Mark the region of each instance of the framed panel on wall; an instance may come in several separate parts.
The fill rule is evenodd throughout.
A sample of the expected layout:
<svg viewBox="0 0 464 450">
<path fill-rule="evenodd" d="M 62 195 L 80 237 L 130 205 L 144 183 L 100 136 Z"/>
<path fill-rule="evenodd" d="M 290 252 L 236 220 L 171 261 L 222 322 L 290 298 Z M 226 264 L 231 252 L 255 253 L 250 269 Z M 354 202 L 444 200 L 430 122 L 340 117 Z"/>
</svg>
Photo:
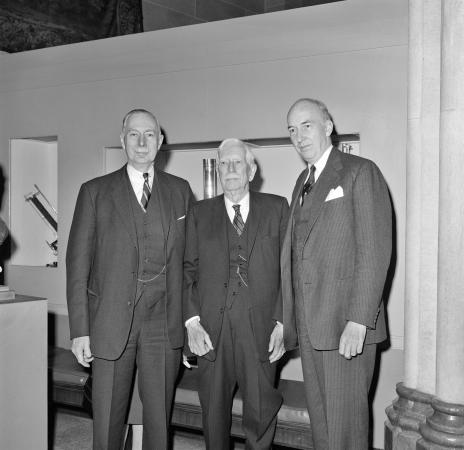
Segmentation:
<svg viewBox="0 0 464 450">
<path fill-rule="evenodd" d="M 288 138 L 269 138 L 265 139 L 243 139 L 253 145 L 253 150 L 258 168 L 256 175 L 250 186 L 253 190 L 285 196 L 290 201 L 293 188 L 298 175 L 305 167 L 304 163 L 299 156 Z M 212 141 L 208 142 L 200 142 L 163 145 L 157 155 L 156 163 L 162 170 L 188 180 L 195 195 L 198 200 L 203 198 L 203 159 L 215 158 L 220 141 Z M 103 173 L 108 173 L 118 169 L 127 162 L 126 156 L 122 147 L 105 147 L 103 154 Z M 359 134 L 343 134 L 332 137 L 334 145 L 344 152 L 359 155 L 360 145 L 360 139 Z M 218 181 L 217 193 L 222 194 L 221 186 Z"/>
</svg>

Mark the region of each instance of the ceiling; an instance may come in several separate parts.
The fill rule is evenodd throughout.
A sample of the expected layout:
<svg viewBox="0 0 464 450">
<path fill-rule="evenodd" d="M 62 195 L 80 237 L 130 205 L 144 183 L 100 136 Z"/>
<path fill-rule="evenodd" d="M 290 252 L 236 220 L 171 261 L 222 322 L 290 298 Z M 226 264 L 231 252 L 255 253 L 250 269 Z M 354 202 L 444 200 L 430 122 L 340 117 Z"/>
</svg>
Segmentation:
<svg viewBox="0 0 464 450">
<path fill-rule="evenodd" d="M 142 0 L 143 18 L 143 23 L 144 31 L 152 31 L 160 29 L 234 18 L 250 15 L 260 14 L 295 8 L 329 3 L 341 0 Z"/>
<path fill-rule="evenodd" d="M 273 12 L 334 2 L 344 0 L 77 0 L 40 0 L 2 0 L 0 7 L 0 51 L 12 53 L 115 36 L 189 25 Z"/>
</svg>

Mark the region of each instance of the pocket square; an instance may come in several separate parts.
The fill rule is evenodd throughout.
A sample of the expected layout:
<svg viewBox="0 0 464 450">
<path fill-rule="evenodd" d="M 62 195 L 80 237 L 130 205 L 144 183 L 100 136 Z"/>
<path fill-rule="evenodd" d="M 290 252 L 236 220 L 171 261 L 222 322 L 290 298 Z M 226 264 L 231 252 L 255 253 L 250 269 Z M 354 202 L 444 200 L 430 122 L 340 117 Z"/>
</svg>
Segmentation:
<svg viewBox="0 0 464 450">
<path fill-rule="evenodd" d="M 327 202 L 338 198 L 343 197 L 344 193 L 343 192 L 343 188 L 340 186 L 336 187 L 338 188 L 332 189 L 330 190 L 325 200 L 325 202 Z"/>
<path fill-rule="evenodd" d="M 185 219 L 186 215 L 184 215 L 176 219 L 178 221 L 184 219 Z"/>
</svg>

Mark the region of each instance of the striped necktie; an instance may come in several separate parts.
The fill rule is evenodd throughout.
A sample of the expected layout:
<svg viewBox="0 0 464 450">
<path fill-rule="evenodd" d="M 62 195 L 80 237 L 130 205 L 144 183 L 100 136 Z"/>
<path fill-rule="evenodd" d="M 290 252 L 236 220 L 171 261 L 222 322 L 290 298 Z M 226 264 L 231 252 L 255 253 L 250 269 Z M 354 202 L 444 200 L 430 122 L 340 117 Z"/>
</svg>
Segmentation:
<svg viewBox="0 0 464 450">
<path fill-rule="evenodd" d="M 232 205 L 235 211 L 235 215 L 233 221 L 233 225 L 236 230 L 238 235 L 239 235 L 240 237 L 243 232 L 244 228 L 244 222 L 242 216 L 240 212 L 240 206 L 241 205 L 237 204 L 236 205 Z"/>
<path fill-rule="evenodd" d="M 143 190 L 141 200 L 141 204 L 144 211 L 146 211 L 148 204 L 150 198 L 151 192 L 149 184 L 149 174 L 147 173 L 143 173 L 144 181 Z"/>
<path fill-rule="evenodd" d="M 310 192 L 315 182 L 315 173 L 316 169 L 314 165 L 311 165 L 310 172 L 308 179 L 305 183 L 302 190 L 301 197 L 301 205 L 303 205 L 305 196 Z"/>
</svg>

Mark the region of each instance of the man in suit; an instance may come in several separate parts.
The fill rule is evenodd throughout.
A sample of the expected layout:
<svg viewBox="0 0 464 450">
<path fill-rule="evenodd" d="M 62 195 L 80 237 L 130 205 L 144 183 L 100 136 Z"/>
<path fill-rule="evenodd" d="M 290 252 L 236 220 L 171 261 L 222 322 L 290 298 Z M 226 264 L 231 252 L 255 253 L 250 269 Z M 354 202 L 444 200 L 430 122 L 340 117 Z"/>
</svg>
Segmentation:
<svg viewBox="0 0 464 450">
<path fill-rule="evenodd" d="M 237 383 L 242 394 L 243 404 L 243 425 L 248 449 L 270 449 L 275 430 L 276 416 L 282 401 L 281 395 L 274 387 L 276 362 L 283 354 L 282 308 L 280 286 L 280 250 L 288 207 L 287 201 L 279 196 L 249 191 L 249 183 L 253 178 L 257 168 L 249 145 L 237 139 L 226 139 L 219 147 L 217 160 L 218 172 L 224 195 L 201 201 L 192 207 L 187 220 L 187 242 L 184 266 L 185 278 L 184 312 L 190 350 L 198 356 L 199 393 L 203 416 L 203 427 L 207 448 L 213 450 L 228 450 L 231 422 L 231 410 L 234 391 Z"/>
<path fill-rule="evenodd" d="M 192 196 L 191 189 L 186 181 L 155 169 L 153 163 L 163 139 L 156 116 L 146 110 L 138 109 L 129 112 L 124 118 L 121 139 L 128 161 L 127 165 L 116 171 L 83 184 L 79 192 L 70 233 L 66 258 L 67 268 L 67 298 L 73 351 L 79 363 L 87 367 L 92 360 L 93 389 L 94 449 L 120 449 L 136 364 L 138 369 L 139 391 L 143 406 L 143 449 L 166 449 L 168 424 L 174 389 L 184 338 L 182 315 L 182 285 L 185 238 L 185 219 Z"/>
<path fill-rule="evenodd" d="M 314 445 L 317 450 L 362 450 L 368 448 L 369 413 L 368 408 L 368 393 L 374 369 L 377 343 L 386 339 L 386 332 L 382 294 L 390 261 L 392 244 L 391 207 L 388 190 L 382 174 L 374 163 L 366 159 L 343 153 L 332 146 L 330 135 L 334 127 L 326 107 L 322 102 L 312 99 L 299 99 L 289 110 L 287 120 L 291 140 L 296 150 L 308 165 L 298 178 L 293 194 L 281 260 L 284 309 L 284 340 L 286 350 L 295 348 L 299 342 L 307 402 L 311 422 Z"/>
</svg>

